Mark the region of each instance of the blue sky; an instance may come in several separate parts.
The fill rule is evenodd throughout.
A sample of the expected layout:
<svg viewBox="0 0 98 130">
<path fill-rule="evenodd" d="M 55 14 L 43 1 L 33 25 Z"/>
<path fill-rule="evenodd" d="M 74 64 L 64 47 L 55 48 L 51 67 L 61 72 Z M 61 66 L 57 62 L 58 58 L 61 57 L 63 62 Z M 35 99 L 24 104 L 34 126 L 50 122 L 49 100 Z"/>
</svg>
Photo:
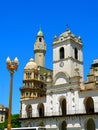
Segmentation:
<svg viewBox="0 0 98 130">
<path fill-rule="evenodd" d="M 20 105 L 20 93 L 19 88 L 23 86 L 22 82 L 23 78 L 23 75 L 24 67 L 31 57 L 35 58 L 34 57 L 33 47 L 35 42 L 37 33 L 41 27 L 45 37 L 45 41 L 47 45 L 46 62 L 46 67 L 52 69 L 52 44 L 54 35 L 57 35 L 57 37 L 66 30 L 66 24 L 68 24 L 71 31 L 73 33 L 77 36 L 81 36 L 82 38 L 83 44 L 83 48 L 84 70 L 84 76 L 86 81 L 86 76 L 89 72 L 90 66 L 92 63 L 94 59 L 98 58 L 98 24 L 98 1 L 96 0 L 41 0 L 1 0 L 0 3 L 0 104 L 2 104 L 7 107 L 8 107 L 9 94 L 10 76 L 8 71 L 6 67 L 6 59 L 9 55 L 12 61 L 15 57 L 18 57 L 19 61 L 19 67 L 17 73 L 16 71 L 14 75 L 13 88 L 13 98 L 12 113 L 19 113 Z"/>
</svg>

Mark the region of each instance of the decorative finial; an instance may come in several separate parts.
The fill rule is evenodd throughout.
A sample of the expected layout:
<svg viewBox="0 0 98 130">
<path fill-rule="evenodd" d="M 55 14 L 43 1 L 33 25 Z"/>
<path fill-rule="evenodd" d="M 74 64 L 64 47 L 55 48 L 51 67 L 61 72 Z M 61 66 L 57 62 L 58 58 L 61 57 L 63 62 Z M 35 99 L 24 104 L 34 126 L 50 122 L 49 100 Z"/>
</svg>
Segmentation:
<svg viewBox="0 0 98 130">
<path fill-rule="evenodd" d="M 37 36 L 43 36 L 44 37 L 41 26 L 40 24 L 40 28 L 37 34 Z"/>
<path fill-rule="evenodd" d="M 40 32 L 42 29 L 42 25 L 40 23 Z"/>
<path fill-rule="evenodd" d="M 70 30 L 69 29 L 69 27 L 67 23 L 66 25 L 66 31 Z"/>
</svg>

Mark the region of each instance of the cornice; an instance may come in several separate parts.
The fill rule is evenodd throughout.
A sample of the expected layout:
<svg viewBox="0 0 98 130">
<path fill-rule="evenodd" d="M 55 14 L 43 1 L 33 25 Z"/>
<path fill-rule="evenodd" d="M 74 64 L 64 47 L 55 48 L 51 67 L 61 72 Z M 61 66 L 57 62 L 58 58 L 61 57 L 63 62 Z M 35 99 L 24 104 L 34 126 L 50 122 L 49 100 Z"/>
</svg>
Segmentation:
<svg viewBox="0 0 98 130">
<path fill-rule="evenodd" d="M 83 61 L 78 61 L 80 60 L 74 59 L 74 58 L 70 56 L 69 58 L 69 56 L 66 58 L 55 61 L 52 62 L 54 63 L 58 63 L 62 61 L 66 61 L 70 59 L 73 60 L 73 61 L 83 65 Z"/>
</svg>

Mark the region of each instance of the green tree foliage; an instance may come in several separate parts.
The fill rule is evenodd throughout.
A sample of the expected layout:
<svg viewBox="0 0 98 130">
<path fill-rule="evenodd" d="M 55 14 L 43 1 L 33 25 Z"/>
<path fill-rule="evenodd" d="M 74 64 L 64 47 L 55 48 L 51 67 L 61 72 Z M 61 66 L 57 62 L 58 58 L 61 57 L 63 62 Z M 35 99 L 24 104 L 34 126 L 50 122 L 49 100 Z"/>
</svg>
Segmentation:
<svg viewBox="0 0 98 130">
<path fill-rule="evenodd" d="M 0 123 L 0 130 L 4 130 L 4 128 L 7 128 L 8 120 L 6 119 L 4 123 Z"/>
<path fill-rule="evenodd" d="M 13 116 L 12 114 L 11 123 L 11 127 L 13 128 L 17 128 L 21 126 L 19 120 L 19 114 L 14 114 Z M 4 128 L 7 128 L 8 120 L 6 118 L 5 122 L 0 124 L 0 130 L 4 130 Z"/>
<path fill-rule="evenodd" d="M 19 121 L 19 114 L 16 114 L 12 116 L 12 120 L 11 123 L 13 128 L 17 128 L 21 126 L 20 122 Z"/>
</svg>

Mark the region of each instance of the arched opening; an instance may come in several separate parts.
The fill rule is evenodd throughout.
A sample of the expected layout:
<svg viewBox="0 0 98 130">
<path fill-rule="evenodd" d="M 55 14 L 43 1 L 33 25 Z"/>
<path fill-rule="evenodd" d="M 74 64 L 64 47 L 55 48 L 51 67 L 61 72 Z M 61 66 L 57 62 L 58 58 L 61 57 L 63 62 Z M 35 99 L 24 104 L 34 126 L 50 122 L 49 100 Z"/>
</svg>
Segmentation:
<svg viewBox="0 0 98 130">
<path fill-rule="evenodd" d="M 86 124 L 86 130 L 95 130 L 95 123 L 93 119 L 89 119 Z"/>
<path fill-rule="evenodd" d="M 67 125 L 65 121 L 64 120 L 61 124 L 61 130 L 67 130 Z"/>
<path fill-rule="evenodd" d="M 38 107 L 39 117 L 44 117 L 44 105 L 42 103 L 38 105 Z"/>
<path fill-rule="evenodd" d="M 27 105 L 26 108 L 27 116 L 28 118 L 32 117 L 32 106 L 31 105 Z"/>
<path fill-rule="evenodd" d="M 75 59 L 78 59 L 78 51 L 76 47 L 74 50 L 74 53 Z"/>
<path fill-rule="evenodd" d="M 87 97 L 89 98 L 85 99 L 85 105 L 86 113 L 93 113 L 94 111 L 94 102 L 92 98 L 91 97 Z"/>
<path fill-rule="evenodd" d="M 62 115 L 66 115 L 66 101 L 67 100 L 63 99 L 60 101 L 61 111 Z"/>
<path fill-rule="evenodd" d="M 64 57 L 64 47 L 61 47 L 60 50 L 60 59 L 63 59 Z"/>
<path fill-rule="evenodd" d="M 42 42 L 42 38 L 40 36 L 39 41 L 40 42 Z"/>
</svg>

